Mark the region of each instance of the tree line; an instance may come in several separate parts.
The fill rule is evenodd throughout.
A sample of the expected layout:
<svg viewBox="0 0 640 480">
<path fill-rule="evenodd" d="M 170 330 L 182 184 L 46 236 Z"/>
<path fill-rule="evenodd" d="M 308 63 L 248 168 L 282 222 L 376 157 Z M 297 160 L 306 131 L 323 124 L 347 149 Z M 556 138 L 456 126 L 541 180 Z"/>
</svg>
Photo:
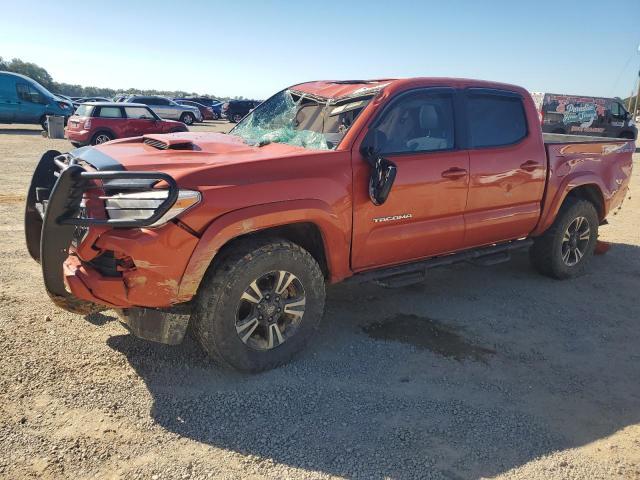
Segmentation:
<svg viewBox="0 0 640 480">
<path fill-rule="evenodd" d="M 26 62 L 17 58 L 10 60 L 5 60 L 0 56 L 0 71 L 7 71 L 24 75 L 31 78 L 53 93 L 60 94 L 72 97 L 112 97 L 118 94 L 129 94 L 160 95 L 170 97 L 204 96 L 212 98 L 217 98 L 221 100 L 228 100 L 232 97 L 220 97 L 208 94 L 200 95 L 195 92 L 189 92 L 178 90 L 170 91 L 166 90 L 144 89 L 128 88 L 130 89 L 115 89 L 89 86 L 88 87 L 60 82 L 55 81 L 45 68 L 31 62 Z M 240 96 L 232 98 L 242 100 L 245 97 Z"/>
</svg>

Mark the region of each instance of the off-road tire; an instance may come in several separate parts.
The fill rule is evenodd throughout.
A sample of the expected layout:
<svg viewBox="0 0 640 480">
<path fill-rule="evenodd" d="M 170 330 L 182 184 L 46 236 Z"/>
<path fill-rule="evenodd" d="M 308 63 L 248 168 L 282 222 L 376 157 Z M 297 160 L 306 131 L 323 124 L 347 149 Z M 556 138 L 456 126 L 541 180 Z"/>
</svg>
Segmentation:
<svg viewBox="0 0 640 480">
<path fill-rule="evenodd" d="M 197 294 L 191 319 L 191 332 L 205 351 L 218 363 L 241 371 L 255 373 L 275 368 L 286 363 L 305 346 L 312 336 L 316 333 L 323 315 L 325 298 L 325 281 L 320 267 L 311 254 L 299 246 L 285 239 L 249 239 L 238 243 L 207 271 Z M 243 343 L 236 331 L 236 317 L 241 296 L 253 281 L 267 272 L 285 270 L 294 274 L 303 286 L 306 299 L 304 314 L 296 331 L 283 343 L 269 350 L 256 350 Z"/>
<path fill-rule="evenodd" d="M 192 125 L 195 121 L 195 117 L 193 114 L 186 112 L 188 113 L 183 113 L 180 118 L 180 121 L 186 125 Z"/>
<path fill-rule="evenodd" d="M 583 274 L 591 259 L 597 243 L 599 220 L 597 210 L 591 202 L 582 199 L 568 198 L 562 206 L 553 224 L 543 235 L 534 239 L 534 243 L 530 250 L 530 257 L 532 265 L 542 274 L 557 279 L 566 279 L 575 277 Z M 590 231 L 590 235 L 584 254 L 577 264 L 570 266 L 565 263 L 562 258 L 562 246 L 564 234 L 572 223 L 577 217 L 583 217 L 587 220 Z"/>
</svg>

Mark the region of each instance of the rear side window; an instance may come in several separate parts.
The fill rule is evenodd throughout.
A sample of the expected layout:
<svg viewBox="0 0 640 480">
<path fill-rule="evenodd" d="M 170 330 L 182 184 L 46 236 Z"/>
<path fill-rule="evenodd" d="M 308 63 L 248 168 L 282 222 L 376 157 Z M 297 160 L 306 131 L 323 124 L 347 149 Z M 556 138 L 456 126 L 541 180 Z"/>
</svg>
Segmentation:
<svg viewBox="0 0 640 480">
<path fill-rule="evenodd" d="M 476 92 L 471 91 L 467 98 L 467 115 L 471 148 L 503 146 L 517 143 L 527 136 L 527 123 L 522 99 L 516 95 L 505 92 L 505 94 Z"/>
<path fill-rule="evenodd" d="M 151 119 L 155 118 L 146 108 L 140 107 L 125 107 L 126 117 L 134 119 Z"/>
<path fill-rule="evenodd" d="M 94 107 L 89 105 L 79 105 L 75 112 L 75 115 L 83 117 L 90 117 L 92 113 Z"/>
<path fill-rule="evenodd" d="M 122 113 L 120 108 L 118 107 L 101 107 L 98 116 L 102 118 L 122 118 Z"/>
</svg>

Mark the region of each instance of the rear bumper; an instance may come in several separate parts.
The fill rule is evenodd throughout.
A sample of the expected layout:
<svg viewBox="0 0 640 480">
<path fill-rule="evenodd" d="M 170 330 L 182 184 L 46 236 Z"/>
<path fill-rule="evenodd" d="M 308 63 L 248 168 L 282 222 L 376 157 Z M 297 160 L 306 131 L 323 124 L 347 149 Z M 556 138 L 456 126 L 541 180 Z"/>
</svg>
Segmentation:
<svg viewBox="0 0 640 480">
<path fill-rule="evenodd" d="M 67 127 L 65 130 L 65 137 L 70 141 L 83 145 L 89 145 L 91 138 L 91 132 L 88 130 L 71 130 Z"/>
<path fill-rule="evenodd" d="M 85 314 L 109 308 L 121 309 L 133 333 L 151 340 L 174 343 L 184 334 L 188 317 L 175 318 L 173 313 L 162 310 L 190 300 L 179 296 L 179 284 L 190 257 L 198 241 L 197 237 L 172 223 L 153 229 L 132 226 L 117 228 L 104 219 L 87 218 L 80 214 L 82 197 L 89 204 L 85 192 L 95 187 L 95 178 L 135 177 L 136 172 L 87 172 L 83 167 L 72 161 L 60 171 L 56 181 L 58 152 L 51 151 L 43 156 L 34 174 L 28 195 L 25 216 L 25 231 L 27 246 L 32 257 L 41 263 L 46 291 L 57 306 L 76 313 Z M 155 327 L 142 317 L 154 319 Z"/>
</svg>

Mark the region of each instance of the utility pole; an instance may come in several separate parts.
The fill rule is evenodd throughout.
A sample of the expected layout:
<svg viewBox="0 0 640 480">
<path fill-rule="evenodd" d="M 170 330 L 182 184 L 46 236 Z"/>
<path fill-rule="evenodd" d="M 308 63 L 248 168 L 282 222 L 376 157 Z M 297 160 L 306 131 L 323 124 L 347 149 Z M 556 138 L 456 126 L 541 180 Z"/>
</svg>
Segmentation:
<svg viewBox="0 0 640 480">
<path fill-rule="evenodd" d="M 636 115 L 640 115 L 640 107 L 639 103 L 640 99 L 640 69 L 638 72 L 638 86 L 636 98 L 634 108 L 634 120 L 636 116 Z M 640 52 L 640 48 L 639 46 L 639 50 Z"/>
</svg>

